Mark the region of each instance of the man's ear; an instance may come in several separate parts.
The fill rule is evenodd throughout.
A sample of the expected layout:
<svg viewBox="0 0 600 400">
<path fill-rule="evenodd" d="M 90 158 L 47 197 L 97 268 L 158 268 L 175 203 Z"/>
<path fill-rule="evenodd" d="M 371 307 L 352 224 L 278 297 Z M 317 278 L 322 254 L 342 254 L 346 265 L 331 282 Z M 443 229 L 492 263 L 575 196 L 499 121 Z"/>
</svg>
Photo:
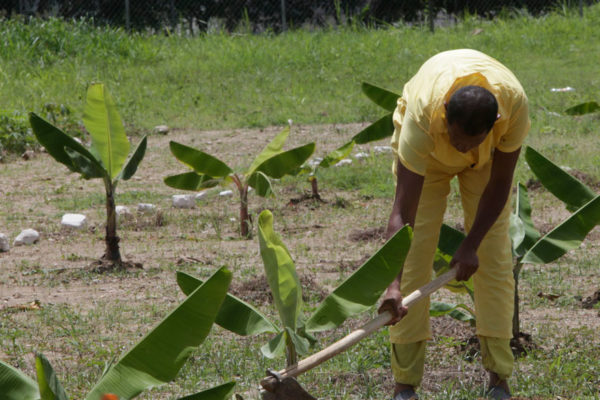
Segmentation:
<svg viewBox="0 0 600 400">
<path fill-rule="evenodd" d="M 443 104 L 444 104 L 444 107 L 447 112 L 448 105 L 448 102 L 445 100 Z"/>
</svg>

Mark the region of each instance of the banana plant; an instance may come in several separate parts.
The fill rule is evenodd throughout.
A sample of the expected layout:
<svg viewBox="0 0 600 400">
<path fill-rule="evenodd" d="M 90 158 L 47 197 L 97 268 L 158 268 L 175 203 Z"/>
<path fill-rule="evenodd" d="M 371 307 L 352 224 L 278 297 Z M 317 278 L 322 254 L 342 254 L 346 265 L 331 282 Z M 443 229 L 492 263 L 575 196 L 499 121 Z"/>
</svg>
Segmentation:
<svg viewBox="0 0 600 400">
<path fill-rule="evenodd" d="M 295 265 L 287 248 L 273 229 L 273 216 L 269 210 L 264 210 L 259 216 L 258 226 L 260 249 L 267 279 L 280 319 L 280 324 L 273 323 L 250 305 L 229 294 L 215 322 L 224 328 L 241 335 L 251 335 L 263 333 L 269 333 L 275 336 L 261 348 L 262 354 L 269 358 L 274 358 L 285 354 L 288 366 L 297 362 L 298 355 L 304 355 L 309 351 L 309 347 L 316 342 L 313 333 L 334 329 L 339 326 L 348 318 L 365 311 L 374 305 L 384 291 L 401 270 L 410 245 L 412 234 L 408 226 L 401 229 L 391 238 L 367 261 L 327 296 L 308 318 L 304 318 L 304 309 L 302 297 L 302 287 L 297 275 Z M 178 283 L 185 294 L 189 293 L 202 282 L 190 275 L 178 273 Z"/>
<path fill-rule="evenodd" d="M 312 193 L 311 196 L 313 199 L 322 200 L 318 187 L 317 172 L 321 169 L 330 167 L 347 157 L 351 152 L 355 144 L 354 140 L 344 144 L 326 155 L 324 158 L 320 159 L 310 160 L 300 167 L 300 174 L 308 173 L 309 177 L 308 179 L 311 184 L 311 189 Z"/>
<path fill-rule="evenodd" d="M 600 104 L 594 101 L 582 103 L 569 108 L 564 112 L 569 115 L 582 115 L 595 112 L 600 111 Z"/>
<path fill-rule="evenodd" d="M 196 191 L 213 186 L 234 183 L 238 189 L 240 201 L 240 232 L 242 237 L 249 237 L 251 233 L 250 227 L 251 223 L 250 216 L 248 212 L 248 193 L 249 187 L 254 188 L 257 194 L 262 197 L 267 197 L 273 193 L 271 179 L 278 179 L 286 175 L 291 175 L 299 172 L 299 167 L 314 153 L 315 143 L 310 143 L 284 152 L 282 149 L 290 131 L 288 126 L 270 142 L 254 160 L 245 173 L 237 173 L 229 166 L 215 157 L 204 152 L 173 141 L 170 142 L 170 149 L 176 159 L 193 170 L 185 173 L 169 176 L 164 179 L 165 184 L 176 189 Z"/>
<path fill-rule="evenodd" d="M 393 92 L 363 81 L 361 88 L 364 94 L 373 102 L 388 112 L 387 114 L 355 135 L 352 139 L 356 144 L 363 144 L 383 139 L 392 136 L 394 131 L 393 118 L 393 114 L 396 108 L 398 98 L 401 96 Z"/>
<path fill-rule="evenodd" d="M 115 201 L 115 193 L 118 183 L 122 180 L 128 180 L 134 175 L 145 154 L 147 143 L 146 136 L 142 139 L 133 153 L 128 157 L 130 150 L 130 144 L 125 132 L 123 124 L 116 108 L 115 102 L 103 84 L 95 83 L 88 88 L 83 120 L 86 129 L 91 137 L 91 145 L 89 149 L 53 125 L 34 113 L 30 113 L 30 123 L 36 138 L 53 158 L 64 165 L 71 171 L 79 173 L 85 180 L 99 178 L 103 180 L 106 194 L 106 249 L 102 259 L 108 262 L 112 268 L 122 267 L 122 260 L 119 247 L 119 238 L 117 234 L 117 223 Z"/>
<path fill-rule="evenodd" d="M 109 366 L 89 393 L 85 396 L 85 400 L 95 400 L 114 399 L 127 400 L 135 397 L 145 390 L 165 384 L 174 379 L 188 358 L 203 342 L 208 335 L 227 293 L 232 274 L 225 268 L 221 268 L 202 284 L 197 286 L 193 292 L 138 343 L 115 363 Z M 42 354 L 36 354 L 35 361 L 37 380 L 32 379 L 22 372 L 5 363 L 0 361 L 0 398 L 7 400 L 68 400 L 67 395 L 50 363 Z M 179 399 L 213 400 L 230 399 L 236 382 L 230 382 Z"/>
</svg>

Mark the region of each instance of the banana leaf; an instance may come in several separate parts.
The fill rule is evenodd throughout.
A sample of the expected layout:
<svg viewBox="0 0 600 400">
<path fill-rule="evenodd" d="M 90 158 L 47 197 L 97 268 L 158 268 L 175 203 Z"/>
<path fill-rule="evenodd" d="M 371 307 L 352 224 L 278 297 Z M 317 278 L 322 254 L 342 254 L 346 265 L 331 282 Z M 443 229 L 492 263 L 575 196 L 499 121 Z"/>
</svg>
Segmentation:
<svg viewBox="0 0 600 400">
<path fill-rule="evenodd" d="M 104 393 L 114 393 L 124 400 L 133 398 L 144 390 L 169 382 L 174 378 L 192 352 L 199 347 L 208 334 L 226 295 L 231 279 L 231 272 L 224 268 L 220 268 L 203 284 L 192 293 L 154 329 L 107 371 L 87 396 L 85 400 L 99 400 Z"/>
<path fill-rule="evenodd" d="M 355 144 L 354 140 L 347 143 L 339 147 L 325 156 L 322 161 L 318 164 L 318 168 L 327 168 L 335 164 L 341 160 L 347 157 L 351 152 Z"/>
<path fill-rule="evenodd" d="M 278 332 L 277 327 L 270 322 L 262 313 L 246 302 L 228 293 L 225 298 L 215 319 L 215 323 L 223 328 L 242 336 L 252 335 L 264 333 L 274 333 Z M 203 280 L 201 280 L 183 272 L 177 271 L 177 282 L 184 294 L 188 295 L 193 292 L 196 288 L 203 284 Z"/>
<path fill-rule="evenodd" d="M 362 90 L 365 94 L 370 99 L 375 103 L 388 111 L 393 112 L 397 105 L 397 101 L 400 95 L 379 87 L 366 82 L 363 82 L 361 86 Z"/>
<path fill-rule="evenodd" d="M 432 301 L 430 305 L 430 311 L 429 309 L 430 316 L 434 317 L 438 317 L 448 315 L 454 319 L 463 322 L 469 322 L 472 326 L 475 325 L 476 320 L 474 312 L 467 306 L 463 304 L 459 304 L 457 305 L 448 303 L 438 302 Z"/>
<path fill-rule="evenodd" d="M 310 143 L 305 145 L 294 148 L 290 150 L 279 153 L 265 160 L 260 164 L 254 168 L 252 173 L 261 172 L 270 177 L 278 179 L 297 170 L 312 154 L 315 148 L 315 143 Z"/>
<path fill-rule="evenodd" d="M 267 197 L 273 193 L 271 182 L 267 175 L 260 171 L 256 171 L 250 176 L 249 176 L 247 181 L 249 186 L 255 189 L 257 194 L 262 197 Z"/>
<path fill-rule="evenodd" d="M 523 184 L 519 183 L 517 187 L 517 193 L 514 213 L 513 214 L 520 222 L 522 229 L 522 237 L 520 232 L 521 241 L 513 241 L 513 253 L 518 257 L 523 256 L 539 239 L 541 235 L 535 227 L 531 218 L 531 207 L 527 193 L 527 189 Z M 517 234 L 514 230 L 511 233 L 511 239 Z"/>
<path fill-rule="evenodd" d="M 438 247 L 435 254 L 433 268 L 438 277 L 450 269 L 450 263 L 454 254 L 458 249 L 465 237 L 464 233 L 445 224 L 442 224 L 438 241 Z M 467 293 L 472 299 L 474 296 L 474 287 L 472 277 L 468 281 L 462 281 L 452 280 L 447 284 L 444 287 L 453 292 L 458 293 Z"/>
<path fill-rule="evenodd" d="M 220 178 L 225 177 L 232 173 L 232 169 L 223 162 L 215 157 L 204 152 L 174 141 L 170 141 L 170 149 L 172 153 L 179 161 L 193 169 L 197 174 L 210 176 L 216 178 Z"/>
<path fill-rule="evenodd" d="M 138 145 L 138 146 L 127 162 L 117 178 L 119 180 L 129 180 L 135 173 L 140 163 L 144 157 L 147 146 L 147 138 L 145 135 Z"/>
<path fill-rule="evenodd" d="M 600 195 L 599 195 L 579 209 L 566 220 L 536 242 L 524 255 L 522 261 L 524 263 L 543 264 L 551 262 L 557 259 L 570 250 L 577 248 L 585 238 L 590 231 L 600 222 Z"/>
<path fill-rule="evenodd" d="M 36 360 L 35 358 L 37 377 L 41 399 L 42 400 L 69 400 L 54 371 L 46 357 L 41 354 L 36 354 Z"/>
<path fill-rule="evenodd" d="M 266 275 L 273 297 L 274 302 L 278 311 L 284 327 L 288 327 L 295 331 L 302 307 L 302 289 L 296 271 L 294 263 L 288 250 L 285 245 L 275 233 L 273 229 L 273 218 L 272 214 L 269 210 L 265 210 L 260 213 L 259 218 L 258 228 L 260 248 L 260 253 L 263 260 Z"/>
<path fill-rule="evenodd" d="M 40 117 L 34 113 L 30 113 L 29 119 L 34 134 L 40 143 L 55 160 L 61 163 L 73 172 L 81 173 L 85 179 L 102 178 L 107 174 L 104 168 L 91 152 L 74 139 Z"/>
<path fill-rule="evenodd" d="M 580 181 L 553 163 L 530 146 L 528 146 L 525 152 L 525 157 L 528 164 L 533 172 L 539 179 L 543 186 L 547 189 L 559 199 L 565 203 L 568 211 L 575 211 L 595 197 L 596 195 L 592 190 Z"/>
<path fill-rule="evenodd" d="M 169 176 L 164 179 L 165 184 L 170 187 L 178 189 L 196 191 L 202 189 L 216 186 L 224 179 L 220 178 L 216 178 L 206 175 L 200 175 L 192 171 L 185 173 Z"/>
<path fill-rule="evenodd" d="M 230 399 L 232 395 L 235 386 L 235 382 L 229 382 L 224 384 L 199 392 L 195 394 L 186 396 L 178 399 L 179 400 L 221 400 Z"/>
<path fill-rule="evenodd" d="M 282 152 L 283 146 L 285 143 L 290 132 L 290 128 L 288 126 L 281 132 L 272 140 L 267 145 L 261 152 L 253 161 L 246 173 L 247 176 L 250 176 L 256 169 L 260 165 L 265 161 L 270 158 Z"/>
<path fill-rule="evenodd" d="M 582 115 L 595 112 L 600 110 L 600 104 L 594 101 L 589 101 L 591 102 L 582 103 L 565 110 L 565 113 L 569 115 Z"/>
<path fill-rule="evenodd" d="M 299 355 L 304 355 L 308 354 L 309 350 L 310 344 L 309 340 L 301 336 L 287 326 L 285 329 L 288 336 L 293 343 L 296 351 Z"/>
<path fill-rule="evenodd" d="M 352 136 L 352 140 L 357 144 L 364 144 L 375 141 L 383 139 L 392 136 L 394 131 L 393 118 L 393 114 L 389 113 L 372 124 L 368 126 L 353 137 Z"/>
<path fill-rule="evenodd" d="M 125 133 L 124 127 L 116 107 L 114 100 L 103 84 L 98 83 L 92 85 L 88 88 L 86 104 L 84 108 L 83 122 L 87 130 L 91 135 L 92 143 L 91 147 L 98 156 L 112 181 L 117 176 L 129 154 L 130 144 Z"/>
<path fill-rule="evenodd" d="M 287 336 L 289 331 L 284 329 L 271 339 L 271 340 L 261 347 L 261 352 L 266 358 L 273 359 L 280 356 L 285 354 Z"/>
<path fill-rule="evenodd" d="M 349 317 L 365 311 L 375 304 L 383 292 L 401 271 L 411 243 L 412 233 L 410 227 L 406 226 L 401 229 L 380 248 L 375 254 L 350 276 L 327 297 L 307 321 L 305 326 L 306 332 L 315 332 L 333 329 L 341 324 Z"/>
<path fill-rule="evenodd" d="M 39 400 L 40 398 L 39 389 L 37 383 L 22 372 L 11 366 L 1 361 L 0 362 L 0 391 L 3 400 Z"/>
</svg>

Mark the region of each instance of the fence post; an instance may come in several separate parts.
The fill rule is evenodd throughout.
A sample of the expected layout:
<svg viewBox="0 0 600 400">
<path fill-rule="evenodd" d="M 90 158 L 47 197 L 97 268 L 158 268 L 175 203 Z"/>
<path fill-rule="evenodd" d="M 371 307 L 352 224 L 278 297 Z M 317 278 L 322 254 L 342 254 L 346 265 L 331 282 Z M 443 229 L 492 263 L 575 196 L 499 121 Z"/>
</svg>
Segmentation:
<svg viewBox="0 0 600 400">
<path fill-rule="evenodd" d="M 434 31 L 434 13 L 433 0 L 429 0 L 428 3 L 428 11 L 429 27 L 431 32 L 433 33 Z"/>
<path fill-rule="evenodd" d="M 287 29 L 286 15 L 285 0 L 281 0 L 281 9 L 282 27 L 282 31 L 286 31 Z"/>
<path fill-rule="evenodd" d="M 129 0 L 125 0 L 125 16 L 126 30 L 129 31 L 130 31 L 130 2 Z"/>
</svg>

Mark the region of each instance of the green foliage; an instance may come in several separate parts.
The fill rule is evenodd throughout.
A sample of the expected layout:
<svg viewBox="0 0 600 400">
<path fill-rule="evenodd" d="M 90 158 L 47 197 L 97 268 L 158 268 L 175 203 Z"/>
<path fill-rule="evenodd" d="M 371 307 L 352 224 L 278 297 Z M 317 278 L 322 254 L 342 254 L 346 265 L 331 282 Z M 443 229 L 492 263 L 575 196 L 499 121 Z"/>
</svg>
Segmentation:
<svg viewBox="0 0 600 400">
<path fill-rule="evenodd" d="M 241 227 L 240 232 L 244 238 L 250 235 L 247 197 L 249 187 L 253 188 L 259 196 L 266 197 L 273 194 L 271 179 L 278 179 L 286 175 L 294 175 L 300 173 L 300 167 L 310 156 L 314 152 L 315 144 L 311 143 L 286 151 L 282 150 L 290 131 L 288 127 L 278 134 L 258 155 L 244 173 L 239 174 L 234 172 L 233 169 L 217 158 L 200 150 L 172 141 L 170 143 L 170 149 L 176 159 L 194 171 L 166 177 L 164 181 L 166 185 L 177 189 L 197 191 L 201 189 L 221 184 L 234 183 L 238 189 L 240 200 Z"/>
<path fill-rule="evenodd" d="M 173 380 L 188 358 L 205 340 L 224 300 L 232 277 L 231 272 L 224 268 L 220 268 L 205 282 L 197 286 L 183 302 L 179 305 L 139 342 L 116 362 L 108 368 L 85 398 L 87 400 L 100 400 L 103 394 L 112 393 L 116 395 L 122 400 L 132 399 L 143 391 L 166 383 Z M 48 360 L 42 354 L 36 354 L 37 384 L 21 372 L 0 361 L 0 393 L 8 399 L 33 400 L 69 400 Z M 230 398 L 235 383 L 231 382 L 181 399 L 212 400 L 222 400 Z"/>
<path fill-rule="evenodd" d="M 12 153 L 21 154 L 27 149 L 35 147 L 36 142 L 29 125 L 26 116 L 16 111 L 10 112 L 4 110 L 0 110 L 0 156 L 4 153 Z"/>
<path fill-rule="evenodd" d="M 582 115 L 596 112 L 600 110 L 600 104 L 594 101 L 586 102 L 569 108 L 565 112 L 566 114 L 571 115 Z"/>
<path fill-rule="evenodd" d="M 382 117 L 372 124 L 368 126 L 358 133 L 352 139 L 359 144 L 363 144 L 383 139 L 392 136 L 394 130 L 393 119 L 393 115 L 399 95 L 390 91 L 368 83 L 364 82 L 361 87 L 366 96 L 379 106 L 389 112 L 389 113 Z"/>
</svg>

